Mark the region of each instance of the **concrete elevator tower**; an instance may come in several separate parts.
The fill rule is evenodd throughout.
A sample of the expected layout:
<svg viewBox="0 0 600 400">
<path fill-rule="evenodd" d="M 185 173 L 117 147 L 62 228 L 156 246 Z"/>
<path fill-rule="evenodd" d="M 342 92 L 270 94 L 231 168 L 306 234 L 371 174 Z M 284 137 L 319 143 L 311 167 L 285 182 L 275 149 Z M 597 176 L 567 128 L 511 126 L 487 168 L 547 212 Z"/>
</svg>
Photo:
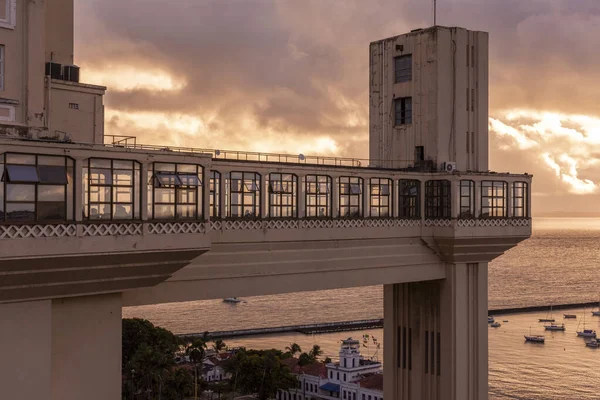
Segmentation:
<svg viewBox="0 0 600 400">
<path fill-rule="evenodd" d="M 370 43 L 370 164 L 377 167 L 400 168 L 424 172 L 443 171 L 457 173 L 469 171 L 488 171 L 488 34 L 454 27 L 435 26 Z M 434 231 L 432 238 L 423 240 L 446 264 L 446 280 L 384 285 L 385 331 L 385 398 L 397 400 L 438 399 L 471 400 L 487 398 L 487 262 L 499 255 L 484 254 L 480 239 L 458 237 L 457 231 Z M 437 197 L 439 188 L 422 186 L 426 198 Z M 451 188 L 454 200 L 459 200 L 459 194 L 465 188 L 461 187 Z M 426 220 L 430 205 L 423 204 Z M 401 199 L 405 194 L 400 186 L 398 195 Z M 493 246 L 503 246 L 497 239 Z M 476 189 L 484 193 L 487 188 Z M 459 201 L 453 207 L 461 207 Z"/>
<path fill-rule="evenodd" d="M 377 41 L 370 44 L 370 71 L 369 76 L 370 98 L 370 157 L 372 165 L 390 167 L 424 166 L 433 170 L 443 168 L 445 163 L 456 163 L 456 168 L 461 171 L 486 171 L 488 167 L 488 33 L 437 26 L 432 28 L 415 30 L 409 33 Z"/>
</svg>

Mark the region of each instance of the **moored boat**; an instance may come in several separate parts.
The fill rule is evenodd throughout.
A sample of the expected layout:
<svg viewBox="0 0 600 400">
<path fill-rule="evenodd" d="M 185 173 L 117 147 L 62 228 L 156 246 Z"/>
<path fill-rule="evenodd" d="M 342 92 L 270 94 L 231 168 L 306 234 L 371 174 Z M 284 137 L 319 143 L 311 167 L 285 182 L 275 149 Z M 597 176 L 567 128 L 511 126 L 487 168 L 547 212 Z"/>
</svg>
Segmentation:
<svg viewBox="0 0 600 400">
<path fill-rule="evenodd" d="M 555 320 L 552 315 L 552 306 L 550 306 L 550 310 L 549 315 L 546 316 L 546 318 L 542 318 L 538 319 L 538 322 L 549 322 L 554 323 L 555 321 Z"/>
<path fill-rule="evenodd" d="M 242 300 L 237 298 L 238 297 L 230 297 L 232 298 L 227 298 L 223 299 L 224 302 L 231 303 L 238 303 L 242 302 Z"/>
<path fill-rule="evenodd" d="M 558 324 L 552 323 L 548 325 L 544 325 L 545 330 L 552 331 L 565 331 L 565 325 L 563 324 Z"/>
<path fill-rule="evenodd" d="M 564 318 L 567 319 L 575 319 L 578 317 L 574 314 L 563 314 Z"/>
<path fill-rule="evenodd" d="M 545 341 L 545 337 L 541 335 L 525 335 L 525 340 L 528 342 L 540 343 L 544 343 Z"/>
<path fill-rule="evenodd" d="M 490 326 L 496 328 L 501 326 L 500 322 L 495 322 L 490 325 Z"/>
<path fill-rule="evenodd" d="M 494 323 L 495 319 L 494 321 L 494 317 L 490 316 L 488 316 L 488 323 Z"/>
<path fill-rule="evenodd" d="M 592 341 L 586 342 L 586 345 L 587 347 L 596 348 L 600 347 L 600 342 L 599 342 L 595 339 L 590 340 Z"/>
<path fill-rule="evenodd" d="M 576 330 L 577 336 L 581 337 L 596 338 L 596 331 L 591 329 L 585 329 L 586 325 L 585 314 L 585 310 L 584 308 L 583 319 L 583 329 L 582 331 Z"/>
</svg>

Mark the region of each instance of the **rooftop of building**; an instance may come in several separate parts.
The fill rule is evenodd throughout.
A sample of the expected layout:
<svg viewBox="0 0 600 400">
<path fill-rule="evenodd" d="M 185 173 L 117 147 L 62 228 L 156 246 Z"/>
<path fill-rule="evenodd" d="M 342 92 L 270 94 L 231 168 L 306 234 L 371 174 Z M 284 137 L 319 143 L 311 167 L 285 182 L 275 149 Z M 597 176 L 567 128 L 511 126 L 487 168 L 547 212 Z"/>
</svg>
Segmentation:
<svg viewBox="0 0 600 400">
<path fill-rule="evenodd" d="M 463 30 L 471 32 L 479 32 L 487 34 L 488 32 L 483 31 L 471 30 L 463 27 L 453 26 L 448 26 L 436 25 L 431 27 L 413 29 L 409 32 L 389 37 L 377 40 L 370 42 L 370 44 L 374 44 L 397 39 L 398 37 L 407 36 L 419 35 L 425 33 L 429 33 L 438 30 Z"/>
<path fill-rule="evenodd" d="M 300 366 L 298 363 L 299 360 L 296 358 L 287 358 L 281 360 L 282 364 L 283 364 L 289 367 L 292 373 L 299 375 L 304 374 L 323 378 L 327 378 L 327 370 L 326 365 L 318 361 L 311 364 Z"/>
<path fill-rule="evenodd" d="M 383 391 L 383 373 L 373 373 L 371 374 L 367 374 L 363 375 L 361 379 L 357 382 L 361 388 L 378 390 Z"/>
</svg>

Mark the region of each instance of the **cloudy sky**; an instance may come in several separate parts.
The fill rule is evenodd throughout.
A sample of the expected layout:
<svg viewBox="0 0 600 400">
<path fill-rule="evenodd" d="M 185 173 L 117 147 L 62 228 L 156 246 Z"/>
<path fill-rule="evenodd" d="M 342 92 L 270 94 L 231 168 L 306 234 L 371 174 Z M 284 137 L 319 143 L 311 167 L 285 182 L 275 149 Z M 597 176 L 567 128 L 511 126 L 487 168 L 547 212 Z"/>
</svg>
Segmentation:
<svg viewBox="0 0 600 400">
<path fill-rule="evenodd" d="M 106 133 L 136 135 L 139 142 L 212 148 L 312 154 L 319 153 L 362 158 L 368 157 L 368 42 L 431 25 L 431 5 L 425 0 L 161 0 L 76 0 L 76 63 L 82 67 L 82 81 L 110 86 L 106 99 Z M 565 210 L 598 211 L 600 176 L 600 56 L 598 36 L 600 29 L 600 0 L 438 0 L 438 24 L 490 31 L 490 148 L 491 168 L 498 171 L 527 172 L 534 175 L 534 210 L 541 212 Z"/>
</svg>

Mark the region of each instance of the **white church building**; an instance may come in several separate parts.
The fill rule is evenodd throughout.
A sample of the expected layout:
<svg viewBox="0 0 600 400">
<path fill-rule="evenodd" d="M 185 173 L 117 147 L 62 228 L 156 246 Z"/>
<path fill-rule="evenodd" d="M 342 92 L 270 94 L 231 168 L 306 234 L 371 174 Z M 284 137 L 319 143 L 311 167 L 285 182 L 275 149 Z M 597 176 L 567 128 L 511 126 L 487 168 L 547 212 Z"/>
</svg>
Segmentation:
<svg viewBox="0 0 600 400">
<path fill-rule="evenodd" d="M 339 362 L 326 364 L 320 363 L 299 366 L 295 358 L 288 359 L 283 361 L 299 379 L 299 389 L 287 391 L 280 391 L 277 395 L 277 400 L 307 400 L 316 399 L 339 400 L 383 400 L 383 378 L 382 363 L 366 359 L 360 354 L 360 342 L 351 338 L 342 341 L 339 356 Z"/>
</svg>

